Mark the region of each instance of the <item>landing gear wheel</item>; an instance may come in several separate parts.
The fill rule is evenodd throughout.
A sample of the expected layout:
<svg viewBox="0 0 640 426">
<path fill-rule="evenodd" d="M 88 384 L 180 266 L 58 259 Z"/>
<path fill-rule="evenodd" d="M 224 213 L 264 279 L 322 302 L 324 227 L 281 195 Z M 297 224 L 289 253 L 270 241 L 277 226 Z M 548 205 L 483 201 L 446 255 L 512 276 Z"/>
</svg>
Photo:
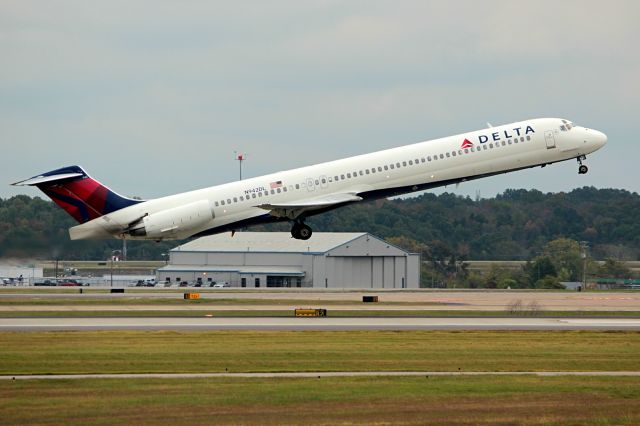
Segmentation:
<svg viewBox="0 0 640 426">
<path fill-rule="evenodd" d="M 584 155 L 580 155 L 582 156 L 577 157 L 577 161 L 579 164 L 578 174 L 585 174 L 588 172 L 588 168 L 587 166 L 582 164 L 582 160 L 586 160 L 586 156 Z"/>
<path fill-rule="evenodd" d="M 291 230 L 291 234 L 293 238 L 303 240 L 308 240 L 312 234 L 312 230 L 309 226 L 302 223 L 294 223 Z"/>
<path fill-rule="evenodd" d="M 308 225 L 302 224 L 300 228 L 298 233 L 299 237 L 299 239 L 304 240 L 308 240 L 312 235 L 312 230 Z"/>
</svg>

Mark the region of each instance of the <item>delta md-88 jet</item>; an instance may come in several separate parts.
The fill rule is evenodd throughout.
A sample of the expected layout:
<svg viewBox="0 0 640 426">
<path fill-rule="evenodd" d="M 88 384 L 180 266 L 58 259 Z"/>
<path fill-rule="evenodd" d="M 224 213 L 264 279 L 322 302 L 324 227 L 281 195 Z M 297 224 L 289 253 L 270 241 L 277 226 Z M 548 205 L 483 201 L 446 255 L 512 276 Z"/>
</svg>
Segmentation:
<svg viewBox="0 0 640 426">
<path fill-rule="evenodd" d="M 585 174 L 588 169 L 582 162 L 586 156 L 602 147 L 607 141 L 606 135 L 598 131 L 575 125 L 566 119 L 543 118 L 524 121 L 323 163 L 145 201 L 121 196 L 92 178 L 80 166 L 70 166 L 51 171 L 14 184 L 36 186 L 81 224 L 69 229 L 71 240 L 113 238 L 160 240 L 188 238 L 236 230 L 252 225 L 277 221 L 288 221 L 292 223 L 291 233 L 293 238 L 305 240 L 311 238 L 312 230 L 304 221 L 307 217 L 358 202 L 400 195 L 513 171 L 574 159 L 579 163 L 578 174 Z"/>
</svg>

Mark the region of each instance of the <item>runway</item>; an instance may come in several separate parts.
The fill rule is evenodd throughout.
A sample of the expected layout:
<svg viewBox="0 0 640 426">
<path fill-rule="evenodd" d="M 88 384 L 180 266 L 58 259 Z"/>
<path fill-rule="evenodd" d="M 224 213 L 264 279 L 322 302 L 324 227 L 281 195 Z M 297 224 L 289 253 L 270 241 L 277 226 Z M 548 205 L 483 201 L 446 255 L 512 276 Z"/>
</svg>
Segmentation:
<svg viewBox="0 0 640 426">
<path fill-rule="evenodd" d="M 133 317 L 81 318 L 0 318 L 0 331 L 92 330 L 297 330 L 301 331 L 306 330 L 617 330 L 636 331 L 640 330 L 640 319 L 606 318 L 420 318 L 394 317 L 322 318 L 270 317 L 237 317 L 233 318 L 197 317 Z"/>
<path fill-rule="evenodd" d="M 185 292 L 199 292 L 201 298 L 213 302 L 208 306 L 220 309 L 277 309 L 290 304 L 331 304 L 332 309 L 385 309 L 460 310 L 503 311 L 513 304 L 518 302 L 523 308 L 534 307 L 539 310 L 556 311 L 640 311 L 640 291 L 626 292 L 551 292 L 508 290 L 449 290 L 357 291 L 321 291 L 317 290 L 285 291 L 226 290 L 212 291 L 195 288 L 186 288 L 182 291 L 165 291 L 161 288 L 142 291 L 126 289 L 124 294 L 96 293 L 91 289 L 84 288 L 85 293 L 56 292 L 46 288 L 39 289 L 34 287 L 29 293 L 1 293 L 0 298 L 9 301 L 19 299 L 25 300 L 36 299 L 67 300 L 60 303 L 62 310 L 71 306 L 67 301 L 73 301 L 73 305 L 81 305 L 84 299 L 125 300 L 131 303 L 119 305 L 127 307 L 136 305 L 140 299 L 182 299 Z M 208 309 L 205 305 L 190 306 L 186 304 L 169 306 L 158 304 L 146 303 L 141 309 Z M 381 303 L 371 305 L 362 303 L 363 295 L 377 295 Z M 0 310 L 20 309 L 13 303 L 0 306 Z M 44 310 L 57 310 L 54 305 L 39 307 Z M 286 301 L 290 303 L 273 305 L 274 300 Z M 215 304 L 215 300 L 225 300 L 224 305 Z M 242 303 L 228 303 L 231 299 Z M 107 308 L 113 309 L 113 304 Z"/>
<path fill-rule="evenodd" d="M 96 374 L 68 374 L 36 375 L 0 375 L 0 380 L 62 380 L 111 379 L 189 379 L 212 378 L 320 378 L 343 377 L 401 377 L 462 376 L 523 376 L 530 375 L 544 377 L 571 376 L 592 377 L 640 377 L 640 371 L 558 371 L 554 372 L 544 371 L 496 372 L 474 371 L 464 372 L 458 371 L 341 371 L 339 372 L 279 372 L 257 373 L 148 373 Z"/>
</svg>

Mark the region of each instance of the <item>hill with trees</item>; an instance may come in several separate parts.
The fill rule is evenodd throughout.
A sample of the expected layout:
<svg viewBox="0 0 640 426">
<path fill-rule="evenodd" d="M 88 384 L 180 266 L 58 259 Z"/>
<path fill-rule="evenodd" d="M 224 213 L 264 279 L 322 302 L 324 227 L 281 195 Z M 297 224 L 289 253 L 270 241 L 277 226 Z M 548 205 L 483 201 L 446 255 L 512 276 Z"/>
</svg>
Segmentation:
<svg viewBox="0 0 640 426">
<path fill-rule="evenodd" d="M 591 256 L 597 259 L 640 260 L 640 195 L 623 190 L 585 187 L 566 193 L 545 193 L 535 190 L 508 190 L 494 198 L 475 200 L 449 193 L 438 195 L 427 193 L 411 198 L 378 201 L 358 204 L 309 218 L 308 223 L 317 231 L 368 232 L 386 239 L 413 251 L 422 252 L 424 259 L 457 260 L 520 260 L 532 259 L 540 255 L 551 241 L 564 238 L 576 241 L 585 241 L 589 244 Z M 108 258 L 113 250 L 121 249 L 121 242 L 116 240 L 94 241 L 69 241 L 67 229 L 76 224 L 66 213 L 49 201 L 21 195 L 6 199 L 0 199 L 0 257 L 19 257 L 30 258 L 91 260 Z M 157 243 L 131 241 L 128 245 L 129 260 L 144 259 L 162 260 L 161 254 L 180 243 L 175 241 Z M 283 223 L 252 228 L 256 230 L 289 230 L 289 224 Z"/>
</svg>

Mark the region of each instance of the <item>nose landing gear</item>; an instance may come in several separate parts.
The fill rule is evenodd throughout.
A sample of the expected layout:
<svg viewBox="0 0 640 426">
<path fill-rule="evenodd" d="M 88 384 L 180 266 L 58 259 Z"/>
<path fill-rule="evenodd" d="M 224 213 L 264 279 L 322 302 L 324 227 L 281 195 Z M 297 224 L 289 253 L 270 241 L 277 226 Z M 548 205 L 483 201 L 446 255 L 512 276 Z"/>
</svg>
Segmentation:
<svg viewBox="0 0 640 426">
<path fill-rule="evenodd" d="M 311 237 L 312 233 L 312 228 L 307 225 L 301 222 L 294 222 L 291 230 L 291 234 L 293 238 L 303 240 L 307 240 Z"/>
<path fill-rule="evenodd" d="M 588 168 L 587 166 L 582 164 L 582 160 L 586 160 L 586 156 L 584 155 L 577 157 L 577 160 L 579 164 L 578 173 L 579 174 L 585 174 L 588 172 Z"/>
</svg>

